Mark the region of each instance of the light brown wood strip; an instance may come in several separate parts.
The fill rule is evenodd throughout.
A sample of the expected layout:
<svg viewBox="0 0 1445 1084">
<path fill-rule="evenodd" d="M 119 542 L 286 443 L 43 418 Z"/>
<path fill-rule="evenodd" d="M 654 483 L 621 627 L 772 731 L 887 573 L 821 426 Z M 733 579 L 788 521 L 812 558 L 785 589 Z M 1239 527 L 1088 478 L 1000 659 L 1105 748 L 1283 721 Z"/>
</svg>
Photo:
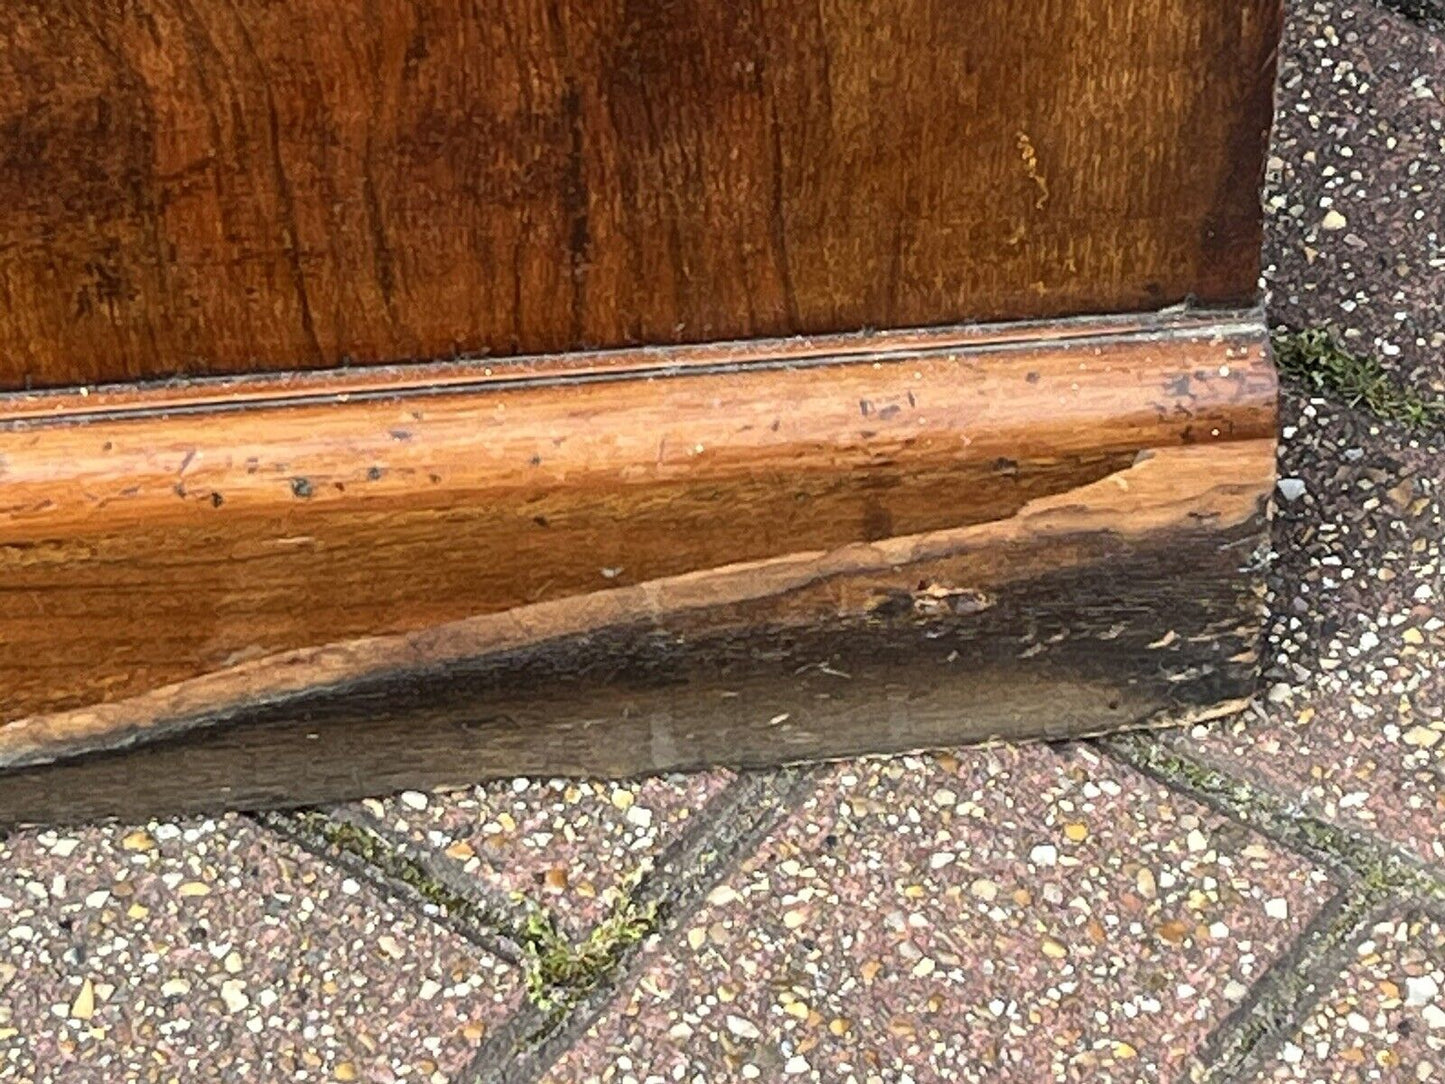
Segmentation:
<svg viewBox="0 0 1445 1084">
<path fill-rule="evenodd" d="M 108 418 L 61 426 L 14 425 L 0 432 L 0 717 L 11 719 L 124 699 L 253 659 L 368 636 L 397 634 L 713 569 L 1007 519 L 1036 500 L 1078 489 L 1129 467 L 1141 451 L 1273 439 L 1275 384 L 1261 332 L 1257 328 L 1176 335 L 1130 334 L 1103 339 L 941 350 L 803 368 L 760 368 L 581 384 L 566 381 L 389 399 L 249 408 L 234 412 Z"/>
<path fill-rule="evenodd" d="M 1163 312 L 1110 314 L 1045 321 L 1016 321 L 935 328 L 883 329 L 825 335 L 523 356 L 499 361 L 482 359 L 342 369 L 306 370 L 0 393 L 0 427 L 63 423 L 113 415 L 220 409 L 412 394 L 566 378 L 622 379 L 669 375 L 678 371 L 826 363 L 879 356 L 896 359 L 941 350 L 1073 342 L 1138 334 L 1160 342 L 1201 333 L 1235 335 L 1258 327 L 1257 310 L 1210 310 L 1179 308 Z"/>
</svg>

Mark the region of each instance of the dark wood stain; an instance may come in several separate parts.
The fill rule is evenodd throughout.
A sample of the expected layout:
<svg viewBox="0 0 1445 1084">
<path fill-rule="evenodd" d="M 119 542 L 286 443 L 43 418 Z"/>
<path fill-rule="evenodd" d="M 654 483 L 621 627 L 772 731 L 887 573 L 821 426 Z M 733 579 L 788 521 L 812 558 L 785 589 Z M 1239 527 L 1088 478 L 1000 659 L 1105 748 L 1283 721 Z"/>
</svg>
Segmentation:
<svg viewBox="0 0 1445 1084">
<path fill-rule="evenodd" d="M 818 6 L 783 0 L 506 0 L 476 5 L 429 0 L 130 0 L 12 0 L 0 15 L 0 388 L 554 351 L 1159 308 L 1191 296 L 1206 304 L 1240 304 L 1254 297 L 1260 221 L 1255 190 L 1270 113 L 1277 0 L 1123 0 L 1113 3 L 916 0 Z"/>
<path fill-rule="evenodd" d="M 1262 607 L 1259 563 L 1274 472 L 1274 383 L 1259 325 L 940 349 L 794 369 L 680 370 L 666 379 L 500 386 L 425 398 L 284 405 L 250 398 L 241 412 L 105 417 L 0 426 L 12 480 L 0 509 L 0 663 L 8 721 L 0 725 L 0 822 L 83 819 L 309 803 L 519 773 L 627 774 L 725 764 L 744 766 L 998 738 L 1059 737 L 1209 717 L 1239 708 L 1254 687 Z M 414 440 L 397 442 L 389 430 L 396 416 L 411 418 Z"/>
<path fill-rule="evenodd" d="M 371 643 L 356 644 L 352 677 L 318 670 L 287 693 L 241 681 L 227 694 L 219 681 L 196 699 L 178 695 L 133 726 L 81 733 L 56 728 L 57 744 L 22 753 L 13 737 L 5 743 L 0 781 L 0 822 L 146 816 L 334 801 L 408 787 L 458 784 L 512 773 L 622 775 L 722 764 L 748 766 L 993 739 L 1061 738 L 1130 726 L 1171 724 L 1236 710 L 1254 687 L 1262 606 L 1256 584 L 1239 569 L 1268 536 L 1263 508 L 1272 442 L 1260 441 L 1254 451 L 1189 452 L 1161 469 L 1177 478 L 1110 511 L 1107 499 L 1057 520 L 1034 531 L 988 524 L 960 547 L 916 545 L 918 559 L 890 572 L 835 561 L 825 578 L 742 599 L 686 587 L 647 614 L 627 615 L 627 603 L 599 607 L 584 631 L 538 625 L 527 639 L 485 648 L 474 632 L 439 630 L 396 651 Z M 71 754 L 56 766 L 25 766 L 40 751 L 40 760 Z M 1227 471 L 1239 480 L 1221 484 L 1200 477 Z M 972 587 L 944 589 L 962 575 Z"/>
</svg>

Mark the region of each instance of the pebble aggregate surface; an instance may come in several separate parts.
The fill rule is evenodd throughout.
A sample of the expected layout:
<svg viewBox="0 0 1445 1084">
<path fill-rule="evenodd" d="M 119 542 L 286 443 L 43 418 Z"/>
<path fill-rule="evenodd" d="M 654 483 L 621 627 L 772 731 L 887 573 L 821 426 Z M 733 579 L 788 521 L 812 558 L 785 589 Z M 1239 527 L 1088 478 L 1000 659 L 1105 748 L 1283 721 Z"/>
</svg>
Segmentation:
<svg viewBox="0 0 1445 1084">
<path fill-rule="evenodd" d="M 490 1027 L 507 1017 L 521 1001 L 520 974 L 498 959 L 241 818 L 67 831 L 29 830 L 0 843 L 0 1079 L 32 1081 L 298 1080 L 428 1081 L 452 1079 Z"/>
<path fill-rule="evenodd" d="M 1408 428 L 1295 378 L 1284 384 L 1264 688 L 1242 718 L 1146 738 L 1269 799 L 1255 820 L 1200 801 L 1189 778 L 1142 774 L 1100 744 L 977 749 L 836 763 L 800 776 L 712 773 L 617 782 L 517 779 L 439 795 L 411 792 L 323 811 L 330 823 L 367 826 L 373 845 L 424 858 L 401 885 L 369 860 L 251 817 L 13 832 L 0 840 L 0 1082 L 425 1081 L 429 1084 L 660 1084 L 746 1080 L 927 1084 L 936 1081 L 1264 1082 L 1445 1081 L 1445 582 L 1445 427 Z M 1422 403 L 1445 397 L 1445 27 L 1429 18 L 1437 0 L 1290 0 L 1267 179 L 1265 279 L 1271 323 L 1295 331 L 1322 328 Z M 548 916 L 559 952 L 594 955 L 586 994 L 551 1015 L 527 999 L 536 939 L 524 916 Z M 723 809 L 761 781 L 788 795 L 752 835 L 732 836 Z M 1303 822 L 1343 828 L 1357 844 L 1354 858 L 1297 849 Z M 607 924 L 614 902 L 639 893 L 657 905 L 632 913 L 645 935 L 623 951 Z M 1358 856 L 1415 870 L 1408 887 L 1373 885 Z"/>
</svg>

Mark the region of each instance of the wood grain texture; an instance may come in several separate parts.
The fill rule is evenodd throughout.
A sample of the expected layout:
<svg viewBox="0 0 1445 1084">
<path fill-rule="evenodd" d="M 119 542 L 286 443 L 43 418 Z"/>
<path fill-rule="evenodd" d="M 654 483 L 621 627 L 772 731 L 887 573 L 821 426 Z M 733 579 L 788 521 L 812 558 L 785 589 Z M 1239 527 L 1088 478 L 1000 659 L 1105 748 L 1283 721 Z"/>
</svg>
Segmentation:
<svg viewBox="0 0 1445 1084">
<path fill-rule="evenodd" d="M 802 357 L 780 347 L 778 363 L 673 365 L 601 378 L 558 373 L 440 393 L 393 384 L 385 395 L 173 409 L 169 396 L 90 416 L 10 418 L 0 431 L 0 821 L 53 820 L 298 804 L 518 772 L 626 774 L 720 763 L 745 765 L 978 740 L 1062 736 L 1208 716 L 1237 707 L 1254 687 L 1261 608 L 1259 563 L 1274 472 L 1275 378 L 1257 316 L 1202 327 L 1186 316 L 1089 337 L 1064 327 L 1028 340 L 901 332 L 885 352 Z"/>
<path fill-rule="evenodd" d="M 768 366 L 663 369 L 663 375 L 606 380 L 543 379 L 441 394 L 414 393 L 225 411 L 127 414 L 56 424 L 14 420 L 0 427 L 0 720 L 119 700 L 253 659 L 362 637 L 430 629 L 456 620 L 636 586 L 693 572 L 1006 519 L 1036 499 L 1073 490 L 1129 467 L 1142 450 L 1273 439 L 1275 383 L 1258 324 L 1238 324 L 988 346 L 929 349 L 924 338 L 898 355 Z"/>
<path fill-rule="evenodd" d="M 1037 0 L 891 0 L 886 4 L 687 0 L 232 0 L 10 0 L 0 11 L 0 388 L 552 351 L 1160 308 L 1191 295 L 1208 304 L 1247 304 L 1255 290 L 1260 221 L 1256 193 L 1269 117 L 1279 0 Z"/>
<path fill-rule="evenodd" d="M 1054 737 L 1202 718 L 1238 709 L 1254 684 L 1262 603 L 1257 561 L 1267 542 L 1263 506 L 1274 477 L 1274 441 L 1256 439 L 1145 452 L 1133 465 L 990 522 L 720 568 L 459 621 L 415 634 L 371 638 L 249 663 L 112 705 L 15 722 L 0 731 L 0 821 L 75 819 L 308 803 L 520 773 L 631 774 L 717 764 L 749 765 L 989 739 Z"/>
<path fill-rule="evenodd" d="M 65 423 L 69 421 L 163 413 L 211 412 L 258 407 L 467 390 L 559 379 L 576 381 L 655 378 L 685 371 L 713 371 L 785 365 L 803 366 L 845 361 L 898 360 L 916 353 L 953 349 L 1029 347 L 1138 334 L 1212 334 L 1242 314 L 1181 308 L 1167 312 L 1107 314 L 1053 321 L 1014 321 L 919 329 L 876 329 L 823 335 L 521 356 L 500 363 L 482 359 L 379 365 L 347 369 L 305 370 L 0 393 L 0 425 Z"/>
</svg>

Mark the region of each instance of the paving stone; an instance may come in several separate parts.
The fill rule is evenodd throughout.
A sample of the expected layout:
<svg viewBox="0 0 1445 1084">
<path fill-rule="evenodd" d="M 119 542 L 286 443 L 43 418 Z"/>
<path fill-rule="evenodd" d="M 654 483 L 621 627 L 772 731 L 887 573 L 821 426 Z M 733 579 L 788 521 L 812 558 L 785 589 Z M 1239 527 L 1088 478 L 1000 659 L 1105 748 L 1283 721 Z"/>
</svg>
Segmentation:
<svg viewBox="0 0 1445 1084">
<path fill-rule="evenodd" d="M 1445 35 L 1445 0 L 1381 0 L 1383 6 L 1399 13 L 1438 35 Z"/>
<path fill-rule="evenodd" d="M 1270 787 L 1331 822 L 1380 835 L 1428 862 L 1445 863 L 1445 577 L 1442 573 L 1442 485 L 1445 457 L 1438 446 L 1326 400 L 1304 400 L 1287 394 L 1280 474 L 1303 480 L 1306 495 L 1294 502 L 1279 501 L 1274 525 L 1277 560 L 1269 579 L 1271 616 L 1266 641 L 1267 693 L 1257 710 L 1229 723 L 1195 727 L 1187 739 L 1195 753 L 1224 770 Z"/>
<path fill-rule="evenodd" d="M 1354 949 L 1352 959 L 1294 1036 L 1283 1045 L 1257 1078 L 1258 1082 L 1435 1081 L 1445 1079 L 1445 929 L 1436 921 L 1420 916 L 1400 916 L 1378 923 Z"/>
<path fill-rule="evenodd" d="M 1358 0 L 1291 3 L 1281 61 L 1279 101 L 1267 186 L 1266 270 L 1272 319 L 1296 327 L 1330 325 L 1356 352 L 1375 357 L 1424 392 L 1445 391 L 1445 201 L 1440 194 L 1445 188 L 1445 40 L 1425 26 Z"/>
<path fill-rule="evenodd" d="M 396 905 L 307 854 L 241 819 L 134 827 L 19 832 L 0 845 L 0 1079 L 42 1082 L 256 1080 L 444 1081 L 464 1066 L 486 1030 L 502 1022 L 520 1001 L 520 975 L 469 942 Z"/>
<path fill-rule="evenodd" d="M 590 1081 L 826 1080 L 830 1081 L 1045 1080 L 1156 1080 L 1178 1074 L 1199 1044 L 1289 945 L 1331 890 L 1322 872 L 1230 821 L 1083 746 L 1032 747 L 845 763 L 665 941 L 655 944 L 609 1010 L 544 1078 L 553 1084 Z"/>
<path fill-rule="evenodd" d="M 355 807 L 383 825 L 438 853 L 490 891 L 523 894 L 549 908 L 566 930 L 579 935 L 608 913 L 611 893 L 650 868 L 657 857 L 734 777 L 726 770 L 687 775 L 677 774 L 624 782 L 518 779 L 492 783 L 459 791 L 428 794 L 409 793 L 389 799 L 365 801 Z"/>
</svg>

